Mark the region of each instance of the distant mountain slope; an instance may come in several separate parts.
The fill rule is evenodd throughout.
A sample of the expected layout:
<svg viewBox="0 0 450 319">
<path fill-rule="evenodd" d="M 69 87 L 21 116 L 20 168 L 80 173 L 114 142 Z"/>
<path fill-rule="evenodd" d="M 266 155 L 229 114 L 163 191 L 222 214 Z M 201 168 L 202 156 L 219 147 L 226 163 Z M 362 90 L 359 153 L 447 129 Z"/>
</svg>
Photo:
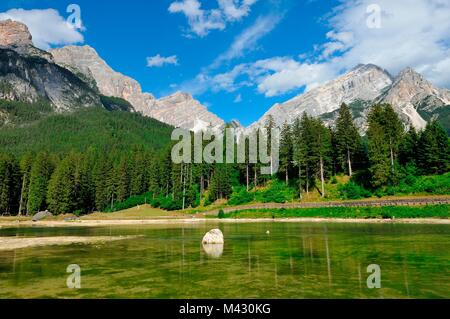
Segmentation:
<svg viewBox="0 0 450 319">
<path fill-rule="evenodd" d="M 17 102 L 0 101 L 0 151 L 21 154 L 31 151 L 39 151 L 46 150 L 52 153 L 66 153 L 72 150 L 82 151 L 90 148 L 94 148 L 106 152 L 129 150 L 136 145 L 151 150 L 157 150 L 170 145 L 173 127 L 139 114 L 121 111 L 108 111 L 99 107 L 80 109 L 71 112 L 59 114 L 53 112 L 41 104 L 28 104 Z M 14 119 L 7 124 L 1 122 L 1 114 L 14 114 Z"/>
<path fill-rule="evenodd" d="M 94 49 L 88 46 L 67 46 L 62 48 L 50 51 L 55 61 L 60 65 L 81 74 L 87 79 L 95 83 L 101 94 L 108 96 L 113 96 L 123 98 L 132 104 L 137 111 L 144 115 L 174 126 L 192 130 L 197 126 L 199 122 L 203 122 L 214 127 L 223 126 L 224 121 L 209 111 L 189 94 L 179 92 L 167 97 L 158 100 L 152 95 L 148 93 L 143 93 L 141 87 L 137 81 L 129 77 L 115 71 L 102 59 Z"/>
</svg>

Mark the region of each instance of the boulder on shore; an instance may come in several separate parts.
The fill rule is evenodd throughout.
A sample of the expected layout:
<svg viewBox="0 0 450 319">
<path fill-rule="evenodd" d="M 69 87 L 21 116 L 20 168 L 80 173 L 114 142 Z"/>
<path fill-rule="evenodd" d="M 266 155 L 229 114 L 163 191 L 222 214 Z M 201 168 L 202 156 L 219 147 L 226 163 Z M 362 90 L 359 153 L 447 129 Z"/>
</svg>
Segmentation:
<svg viewBox="0 0 450 319">
<path fill-rule="evenodd" d="M 53 214 L 46 210 L 47 211 L 39 212 L 33 216 L 32 221 L 35 222 L 42 220 L 48 217 L 53 217 Z"/>
<path fill-rule="evenodd" d="M 203 237 L 202 243 L 205 244 L 224 244 L 224 237 L 222 231 L 219 229 L 214 229 L 210 231 Z"/>
</svg>

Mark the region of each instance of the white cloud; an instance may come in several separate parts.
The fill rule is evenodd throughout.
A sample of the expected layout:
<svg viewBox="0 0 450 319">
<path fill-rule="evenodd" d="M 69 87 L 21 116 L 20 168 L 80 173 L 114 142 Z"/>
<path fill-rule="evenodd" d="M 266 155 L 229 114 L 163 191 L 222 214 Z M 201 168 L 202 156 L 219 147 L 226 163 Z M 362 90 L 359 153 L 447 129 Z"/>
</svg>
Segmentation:
<svg viewBox="0 0 450 319">
<path fill-rule="evenodd" d="M 159 54 L 158 54 L 155 56 L 151 57 L 147 57 L 147 66 L 150 67 L 161 67 L 165 65 L 178 65 L 178 59 L 176 55 L 171 56 L 167 57 L 164 57 Z"/>
<path fill-rule="evenodd" d="M 218 0 L 218 8 L 207 10 L 202 9 L 202 6 L 199 0 L 182 0 L 171 3 L 168 9 L 170 13 L 181 13 L 186 16 L 190 28 L 189 33 L 202 37 L 207 36 L 211 30 L 224 30 L 228 22 L 238 21 L 249 14 L 252 6 L 257 0 Z"/>
<path fill-rule="evenodd" d="M 450 48 L 450 2 L 446 0 L 378 0 L 377 4 L 381 7 L 381 28 L 367 28 L 367 8 L 374 0 L 353 0 L 348 1 L 336 10 L 329 23 L 333 30 L 327 34 L 328 42 L 323 45 L 323 57 L 345 69 L 349 69 L 360 63 L 371 63 L 381 66 L 395 75 L 402 69 L 408 66 L 412 67 L 440 86 L 450 86 L 449 64 Z"/>
<path fill-rule="evenodd" d="M 243 95 L 239 94 L 235 97 L 234 102 L 235 103 L 241 103 L 242 101 L 242 96 Z"/>
<path fill-rule="evenodd" d="M 39 9 L 28 10 L 20 9 L 12 9 L 2 13 L 0 13 L 0 20 L 12 19 L 12 20 L 21 22 L 27 25 L 33 37 L 33 42 L 36 47 L 46 50 L 54 46 L 58 46 L 71 44 L 82 43 L 84 42 L 83 34 L 69 25 L 66 21 L 56 10 L 52 9 L 39 10 Z"/>
<path fill-rule="evenodd" d="M 254 50 L 256 46 L 258 41 L 263 37 L 272 31 L 280 21 L 282 17 L 281 15 L 269 15 L 267 16 L 263 16 L 258 18 L 255 23 L 241 33 L 237 36 L 232 44 L 229 49 L 218 57 L 211 66 L 213 68 L 218 66 L 224 62 L 232 60 L 239 57 L 242 57 L 246 51 Z"/>
<path fill-rule="evenodd" d="M 450 87 L 450 2 L 446 0 L 377 0 L 382 10 L 381 19 L 381 28 L 369 28 L 367 24 L 367 8 L 374 0 L 347 0 L 333 10 L 332 14 L 328 21 L 331 30 L 325 36 L 326 41 L 321 45 L 314 46 L 313 53 L 300 53 L 297 58 L 287 57 L 275 57 L 250 63 L 237 65 L 227 72 L 208 76 L 202 75 L 203 79 L 199 88 L 204 91 L 210 89 L 214 91 L 223 90 L 233 93 L 241 87 L 255 86 L 260 93 L 268 97 L 280 95 L 302 88 L 307 91 L 323 84 L 362 63 L 371 63 L 387 69 L 394 77 L 403 69 L 409 66 L 421 73 L 434 84 L 441 87 Z M 232 57 L 242 51 L 232 48 L 221 57 Z"/>
<path fill-rule="evenodd" d="M 257 0 L 245 0 L 241 1 L 237 0 L 218 0 L 219 6 L 228 20 L 238 20 L 248 15 L 250 11 L 251 7 Z"/>
</svg>

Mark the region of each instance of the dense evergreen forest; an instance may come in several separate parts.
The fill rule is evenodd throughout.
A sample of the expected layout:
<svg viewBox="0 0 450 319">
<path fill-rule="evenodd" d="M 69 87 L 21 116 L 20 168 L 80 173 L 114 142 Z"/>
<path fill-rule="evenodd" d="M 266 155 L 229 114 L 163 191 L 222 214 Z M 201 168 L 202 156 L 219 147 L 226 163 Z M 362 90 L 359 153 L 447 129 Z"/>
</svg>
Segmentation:
<svg viewBox="0 0 450 319">
<path fill-rule="evenodd" d="M 234 205 L 255 201 L 282 202 L 302 198 L 312 192 L 317 192 L 324 198 L 329 198 L 325 184 L 336 183 L 336 176 L 351 175 L 351 180 L 339 188 L 341 198 L 357 198 L 373 196 L 394 195 L 398 189 L 409 189 L 413 192 L 421 177 L 427 175 L 440 175 L 439 184 L 421 186 L 416 192 L 449 193 L 449 176 L 450 166 L 450 143 L 446 132 L 436 121 L 431 121 L 423 132 L 407 131 L 390 105 L 373 105 L 368 118 L 367 136 L 362 137 L 354 123 L 348 106 L 342 105 L 335 127 L 329 128 L 320 120 L 304 115 L 291 125 L 285 124 L 282 129 L 280 143 L 280 170 L 276 176 L 260 175 L 260 164 L 245 163 L 241 164 L 172 164 L 170 135 L 173 128 L 151 119 L 127 112 L 98 109 L 83 109 L 67 114 L 49 114 L 45 103 L 26 108 L 26 104 L 1 102 L 0 113 L 9 113 L 9 121 L 0 126 L 0 214 L 30 214 L 47 209 L 56 214 L 67 213 L 84 214 L 96 211 L 113 211 L 144 203 L 170 210 L 208 205 L 218 200 L 227 200 Z M 273 127 L 273 120 L 269 118 L 267 128 Z"/>
</svg>

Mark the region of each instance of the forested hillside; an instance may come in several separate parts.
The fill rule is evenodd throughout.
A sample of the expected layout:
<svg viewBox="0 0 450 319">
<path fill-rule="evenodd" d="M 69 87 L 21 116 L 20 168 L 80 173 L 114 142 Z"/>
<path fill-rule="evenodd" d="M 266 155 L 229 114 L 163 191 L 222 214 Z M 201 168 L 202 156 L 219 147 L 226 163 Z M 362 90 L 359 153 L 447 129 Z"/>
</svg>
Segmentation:
<svg viewBox="0 0 450 319">
<path fill-rule="evenodd" d="M 450 172 L 450 143 L 445 131 L 437 121 L 431 121 L 423 132 L 412 130 L 406 132 L 397 114 L 390 105 L 377 105 L 371 108 L 368 118 L 368 132 L 366 137 L 360 136 L 349 108 L 344 103 L 339 112 L 336 127 L 327 127 L 321 120 L 304 114 L 291 125 L 283 125 L 280 143 L 280 172 L 275 176 L 260 175 L 260 164 L 245 163 L 241 164 L 174 164 L 171 159 L 170 134 L 173 128 L 137 114 L 95 108 L 81 109 L 65 114 L 49 113 L 44 103 L 28 107 L 19 103 L 3 102 L 1 110 L 7 120 L 0 129 L 0 212 L 10 214 L 30 214 L 47 209 L 56 214 L 65 213 L 85 214 L 97 210 L 112 211 L 144 203 L 170 210 L 208 205 L 218 200 L 227 200 L 233 205 L 255 201 L 272 202 L 283 202 L 302 199 L 316 192 L 323 198 L 356 198 L 401 194 L 428 193 L 449 194 L 449 174 L 433 177 Z M 350 181 L 337 185 L 338 194 L 329 194 L 327 184 L 338 184 L 337 176 L 350 176 Z M 269 116 L 266 126 L 269 130 L 275 124 Z M 38 120 L 29 122 L 30 117 Z"/>
<path fill-rule="evenodd" d="M 0 100 L 0 151 L 20 155 L 30 152 L 46 151 L 53 154 L 59 154 L 74 151 L 84 151 L 89 148 L 109 152 L 116 150 L 127 150 L 137 145 L 147 150 L 157 150 L 168 145 L 173 127 L 153 119 L 144 117 L 139 114 L 119 111 L 108 111 L 102 108 L 89 108 L 77 109 L 72 112 L 59 114 L 52 112 L 50 105 L 45 102 L 31 104 L 20 102 L 13 102 Z M 117 99 L 108 99 L 108 108 L 126 107 L 128 103 Z"/>
</svg>

